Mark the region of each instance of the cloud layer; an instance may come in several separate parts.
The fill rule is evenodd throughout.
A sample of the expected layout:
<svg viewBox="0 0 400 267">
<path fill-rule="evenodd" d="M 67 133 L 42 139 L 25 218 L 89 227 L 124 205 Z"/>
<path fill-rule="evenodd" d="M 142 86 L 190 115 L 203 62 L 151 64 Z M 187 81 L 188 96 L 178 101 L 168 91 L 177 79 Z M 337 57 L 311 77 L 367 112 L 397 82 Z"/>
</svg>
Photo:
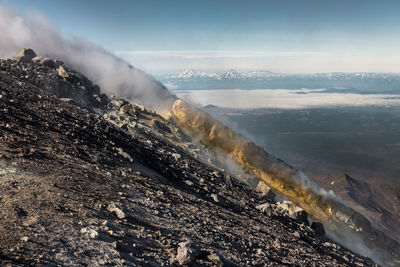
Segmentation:
<svg viewBox="0 0 400 267">
<path fill-rule="evenodd" d="M 298 90 L 274 89 L 242 90 L 238 89 L 228 90 L 204 90 L 182 91 L 177 93 L 178 97 L 203 105 L 214 105 L 227 108 L 239 108 L 244 109 L 263 108 L 297 109 L 319 107 L 346 106 L 365 106 L 369 105 L 388 106 L 400 106 L 400 95 L 368 94 L 342 93 L 323 93 L 324 89 L 307 89 L 303 88 Z"/>
</svg>

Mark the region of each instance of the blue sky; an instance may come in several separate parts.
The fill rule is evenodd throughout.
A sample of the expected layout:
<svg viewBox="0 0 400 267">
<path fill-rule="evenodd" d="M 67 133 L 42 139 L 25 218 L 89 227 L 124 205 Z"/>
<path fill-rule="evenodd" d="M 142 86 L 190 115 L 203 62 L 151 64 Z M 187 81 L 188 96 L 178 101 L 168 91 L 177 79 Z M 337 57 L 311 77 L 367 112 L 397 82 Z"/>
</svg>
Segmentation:
<svg viewBox="0 0 400 267">
<path fill-rule="evenodd" d="M 24 13 L 30 10 L 38 10 L 53 23 L 57 25 L 65 36 L 77 35 L 85 38 L 109 50 L 113 51 L 133 64 L 151 72 L 163 71 L 175 71 L 183 68 L 216 69 L 236 68 L 241 69 L 269 69 L 274 71 L 303 72 L 330 71 L 389 71 L 398 72 L 400 68 L 400 1 L 308 0 L 290 0 L 272 1 L 252 0 L 176 1 L 172 0 L 120 1 L 95 0 L 91 1 L 13 0 L 0 0 L 0 4 L 11 6 Z"/>
</svg>

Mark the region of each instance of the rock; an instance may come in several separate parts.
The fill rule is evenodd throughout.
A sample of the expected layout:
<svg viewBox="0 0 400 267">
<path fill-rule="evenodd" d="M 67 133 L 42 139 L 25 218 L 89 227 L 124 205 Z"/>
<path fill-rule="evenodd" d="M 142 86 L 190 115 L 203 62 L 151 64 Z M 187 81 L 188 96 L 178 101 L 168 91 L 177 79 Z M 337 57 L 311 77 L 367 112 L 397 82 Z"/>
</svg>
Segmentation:
<svg viewBox="0 0 400 267">
<path fill-rule="evenodd" d="M 272 190 L 265 182 L 261 181 L 259 181 L 255 189 L 260 192 L 268 199 L 274 202 L 275 200 L 276 195 Z"/>
<path fill-rule="evenodd" d="M 20 61 L 18 62 L 28 63 L 32 63 L 32 59 L 37 56 L 35 52 L 32 49 L 28 48 L 23 48 L 12 58 L 15 60 Z"/>
<path fill-rule="evenodd" d="M 51 68 L 56 68 L 64 64 L 60 61 L 52 59 L 46 57 L 38 56 L 37 56 L 32 59 L 33 63 L 44 66 Z"/>
<path fill-rule="evenodd" d="M 270 211 L 274 208 L 272 207 L 274 206 L 269 203 L 265 203 L 257 206 L 255 207 L 262 212 L 270 214 Z"/>
<path fill-rule="evenodd" d="M 311 224 L 311 228 L 313 229 L 317 236 L 322 237 L 325 235 L 325 232 L 323 224 L 320 222 L 314 222 Z"/>
<path fill-rule="evenodd" d="M 185 180 L 185 182 L 188 186 L 192 186 L 195 184 L 193 182 L 189 180 Z"/>
<path fill-rule="evenodd" d="M 113 203 L 109 205 L 108 205 L 107 209 L 108 211 L 113 213 L 120 219 L 124 219 L 126 217 L 124 212 Z"/>
<path fill-rule="evenodd" d="M 63 66 L 59 66 L 58 70 L 58 74 L 59 76 L 64 78 L 68 78 L 69 76 L 68 72 L 65 70 Z"/>
<path fill-rule="evenodd" d="M 21 237 L 21 240 L 25 242 L 26 242 L 30 239 L 26 236 L 22 236 L 24 237 Z"/>
<path fill-rule="evenodd" d="M 173 153 L 171 156 L 177 161 L 181 158 L 181 155 L 177 153 Z"/>
<path fill-rule="evenodd" d="M 308 218 L 308 213 L 303 210 L 302 210 L 295 212 L 295 214 L 294 215 L 297 222 L 302 224 L 309 225 Z"/>
<path fill-rule="evenodd" d="M 187 242 L 182 242 L 178 244 L 179 246 L 177 250 L 176 260 L 177 260 L 179 265 L 190 264 L 193 260 L 193 259 L 199 255 L 199 249 L 195 248 L 190 241 L 185 241 Z"/>
<path fill-rule="evenodd" d="M 214 252 L 213 252 L 208 255 L 207 254 L 207 259 L 211 261 L 214 265 L 215 266 L 223 266 L 224 264 L 220 257 Z"/>
<path fill-rule="evenodd" d="M 295 214 L 299 211 L 300 211 L 304 210 L 302 209 L 293 203 L 294 202 L 288 201 L 283 201 L 282 203 L 278 203 L 277 206 L 279 208 L 283 210 L 288 212 L 289 216 L 295 218 Z"/>
<path fill-rule="evenodd" d="M 219 199 L 217 194 L 211 194 L 211 199 L 212 197 L 215 202 L 219 202 Z"/>
<path fill-rule="evenodd" d="M 97 238 L 99 234 L 98 233 L 92 226 L 89 226 L 85 227 L 80 230 L 81 234 L 82 234 L 90 238 Z"/>
</svg>

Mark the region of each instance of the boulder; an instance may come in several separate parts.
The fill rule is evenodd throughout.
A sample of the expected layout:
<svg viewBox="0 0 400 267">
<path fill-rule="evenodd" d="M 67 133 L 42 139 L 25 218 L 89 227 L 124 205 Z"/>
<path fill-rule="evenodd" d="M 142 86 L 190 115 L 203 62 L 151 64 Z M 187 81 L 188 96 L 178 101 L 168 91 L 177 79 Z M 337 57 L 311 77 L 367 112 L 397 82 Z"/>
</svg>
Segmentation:
<svg viewBox="0 0 400 267">
<path fill-rule="evenodd" d="M 317 236 L 322 237 L 325 235 L 325 232 L 323 224 L 320 222 L 314 222 L 311 224 L 311 228 L 313 229 Z"/>
<path fill-rule="evenodd" d="M 63 66 L 59 66 L 58 70 L 58 74 L 59 76 L 64 78 L 68 78 L 69 76 L 68 72 L 65 70 Z"/>
<path fill-rule="evenodd" d="M 295 216 L 296 221 L 301 224 L 309 225 L 308 218 L 308 214 L 304 210 L 300 210 L 296 212 L 295 212 L 294 216 Z"/>
<path fill-rule="evenodd" d="M 281 203 L 278 202 L 277 207 L 282 210 L 287 212 L 289 216 L 295 218 L 297 212 L 302 211 L 303 209 L 296 205 L 291 201 L 284 201 Z"/>
<path fill-rule="evenodd" d="M 198 256 L 200 252 L 199 249 L 195 248 L 191 242 L 187 241 L 185 242 L 183 242 L 179 243 L 179 246 L 177 250 L 176 261 L 177 259 L 178 264 L 182 265 L 189 264 Z"/>
<path fill-rule="evenodd" d="M 23 48 L 12 58 L 15 60 L 20 61 L 18 62 L 28 63 L 32 63 L 32 59 L 37 56 L 35 52 L 32 49 L 28 48 Z"/>
<path fill-rule="evenodd" d="M 112 203 L 108 205 L 107 210 L 110 212 L 114 213 L 114 215 L 118 217 L 120 219 L 124 219 L 126 217 L 124 212 L 118 207 L 113 203 Z"/>
<path fill-rule="evenodd" d="M 51 68 L 56 68 L 64 64 L 63 63 L 63 62 L 56 60 L 45 57 L 39 56 L 37 56 L 32 59 L 33 63 L 44 66 Z"/>
</svg>

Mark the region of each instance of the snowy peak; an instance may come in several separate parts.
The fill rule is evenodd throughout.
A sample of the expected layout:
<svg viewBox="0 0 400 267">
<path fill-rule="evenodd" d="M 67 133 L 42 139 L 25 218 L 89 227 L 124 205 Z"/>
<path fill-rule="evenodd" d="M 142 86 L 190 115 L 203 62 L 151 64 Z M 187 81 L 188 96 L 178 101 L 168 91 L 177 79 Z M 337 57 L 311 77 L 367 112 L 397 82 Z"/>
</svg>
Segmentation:
<svg viewBox="0 0 400 267">
<path fill-rule="evenodd" d="M 231 69 L 226 72 L 227 73 L 222 74 L 222 77 L 220 78 L 231 80 L 236 79 L 240 79 L 247 78 L 247 76 L 243 74 L 242 74 L 236 70 L 232 69 Z"/>
<path fill-rule="evenodd" d="M 202 72 L 197 70 L 191 69 L 187 70 L 180 72 L 169 76 L 172 78 L 179 79 L 190 79 L 207 78 L 212 78 L 217 76 L 217 74 L 213 73 Z"/>
</svg>

